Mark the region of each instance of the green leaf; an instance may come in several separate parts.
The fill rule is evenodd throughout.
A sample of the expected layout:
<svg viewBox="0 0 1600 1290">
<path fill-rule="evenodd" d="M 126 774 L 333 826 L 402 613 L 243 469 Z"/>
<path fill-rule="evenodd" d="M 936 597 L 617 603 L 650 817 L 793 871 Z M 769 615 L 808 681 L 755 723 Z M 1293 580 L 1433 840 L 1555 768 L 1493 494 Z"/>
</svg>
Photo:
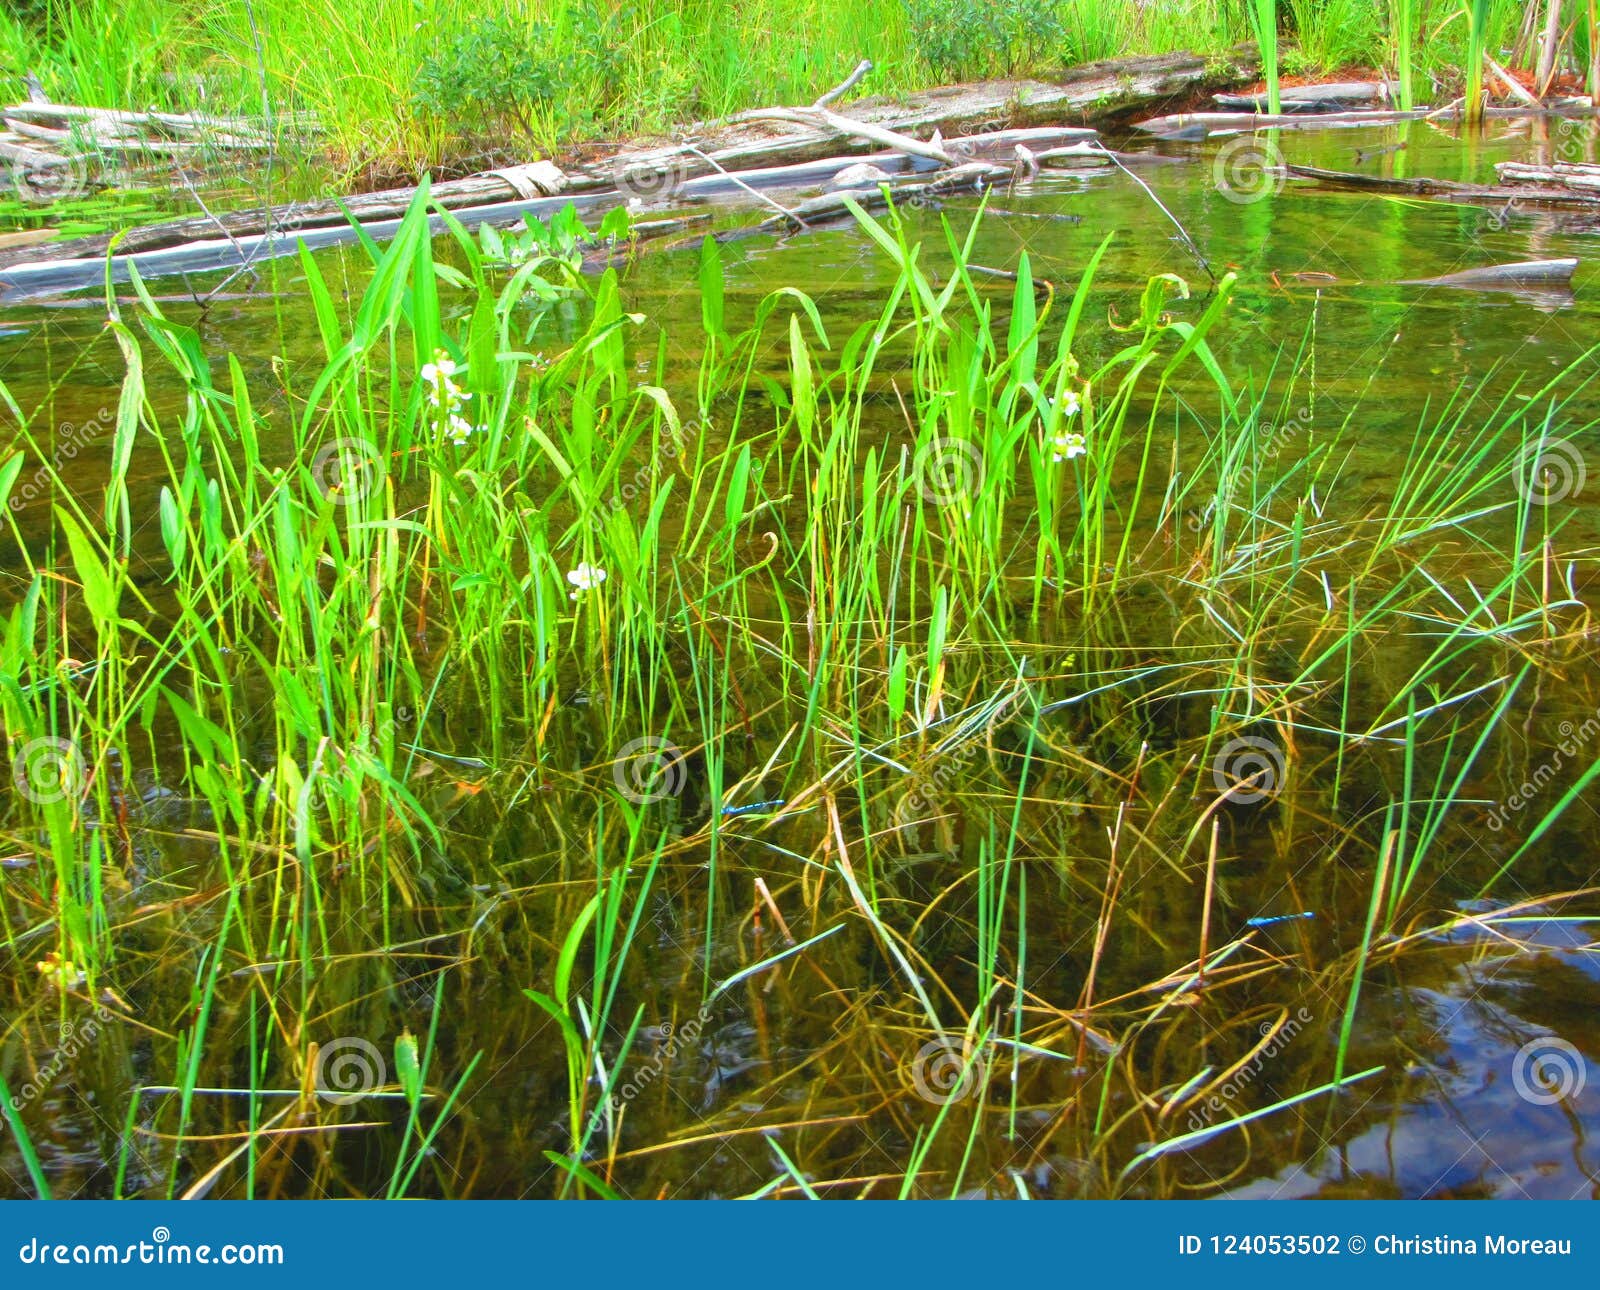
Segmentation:
<svg viewBox="0 0 1600 1290">
<path fill-rule="evenodd" d="M 621 1196 L 590 1169 L 577 1161 L 553 1151 L 547 1150 L 543 1153 L 548 1161 L 560 1168 L 605 1200 L 621 1200 Z"/>
<path fill-rule="evenodd" d="M 408 1103 L 414 1107 L 420 1102 L 423 1084 L 416 1037 L 407 1030 L 395 1039 L 394 1052 L 397 1078 Z"/>
<path fill-rule="evenodd" d="M 554 979 L 555 995 L 564 1013 L 567 1005 L 570 981 L 575 962 L 583 937 L 599 908 L 600 897 L 597 893 L 585 905 L 568 931 L 558 958 Z"/>
<path fill-rule="evenodd" d="M 703 328 L 713 339 L 723 337 L 725 324 L 724 277 L 722 266 L 720 248 L 713 237 L 707 236 L 702 243 L 699 267 L 699 282 Z"/>
<path fill-rule="evenodd" d="M 116 583 L 103 564 L 94 544 L 70 513 L 58 506 L 54 509 L 58 523 L 66 536 L 72 559 L 82 589 L 85 605 L 99 624 L 114 624 L 117 619 L 118 592 Z"/>
<path fill-rule="evenodd" d="M 14 454 L 0 466 L 0 513 L 4 513 L 9 501 L 10 494 L 24 462 L 24 455 L 20 452 Z"/>
<path fill-rule="evenodd" d="M 183 562 L 186 549 L 187 535 L 186 525 L 175 498 L 168 487 L 162 486 L 159 496 L 159 518 L 162 540 L 174 567 L 174 577 Z"/>
</svg>

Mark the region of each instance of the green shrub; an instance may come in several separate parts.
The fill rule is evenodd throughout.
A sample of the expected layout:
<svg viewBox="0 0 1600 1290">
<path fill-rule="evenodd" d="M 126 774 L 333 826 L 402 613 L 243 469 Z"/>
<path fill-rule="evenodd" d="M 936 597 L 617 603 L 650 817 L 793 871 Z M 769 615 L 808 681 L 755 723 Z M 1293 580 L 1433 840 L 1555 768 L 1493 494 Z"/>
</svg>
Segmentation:
<svg viewBox="0 0 1600 1290">
<path fill-rule="evenodd" d="M 622 32 L 627 12 L 606 9 L 590 0 L 569 7 L 560 22 L 517 21 L 500 15 L 474 19 L 424 60 L 414 82 L 414 104 L 421 113 L 440 117 L 464 132 L 491 132 L 513 125 L 533 138 L 546 139 L 589 121 L 608 100 L 606 87 L 615 85 L 627 56 Z"/>
<path fill-rule="evenodd" d="M 1057 5 L 1045 0 L 905 0 L 916 53 L 943 79 L 963 79 L 1014 72 L 1034 62 L 1055 60 L 1064 36 Z"/>
</svg>

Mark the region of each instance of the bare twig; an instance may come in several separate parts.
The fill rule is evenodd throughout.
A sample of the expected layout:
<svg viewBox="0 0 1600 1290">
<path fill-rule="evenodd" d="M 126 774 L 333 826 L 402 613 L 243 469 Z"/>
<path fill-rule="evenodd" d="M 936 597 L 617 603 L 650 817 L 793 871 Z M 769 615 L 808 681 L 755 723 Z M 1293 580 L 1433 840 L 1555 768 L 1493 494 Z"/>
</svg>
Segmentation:
<svg viewBox="0 0 1600 1290">
<path fill-rule="evenodd" d="M 1504 68 L 1491 57 L 1486 54 L 1484 60 L 1490 72 L 1507 87 L 1510 96 L 1533 107 L 1542 107 L 1541 101 L 1526 89 Z"/>
<path fill-rule="evenodd" d="M 695 145 L 686 144 L 683 149 L 710 165 L 717 171 L 728 177 L 741 189 L 778 212 L 794 220 L 803 228 L 808 228 L 804 220 L 793 211 L 752 187 L 733 173 L 727 170 L 712 157 Z"/>
<path fill-rule="evenodd" d="M 868 74 L 873 70 L 874 65 L 870 59 L 862 59 L 846 80 L 817 99 L 811 106 L 816 109 L 825 108 L 851 90 Z"/>
<path fill-rule="evenodd" d="M 957 164 L 957 159 L 939 142 L 925 143 L 912 137 L 881 126 L 847 117 L 826 108 L 795 108 L 773 107 L 750 110 L 739 114 L 734 120 L 780 120 L 826 130 L 848 137 L 862 138 L 908 155 L 925 157 L 948 167 Z"/>
<path fill-rule="evenodd" d="M 1182 243 L 1200 265 L 1215 285 L 1217 278 L 1208 261 L 1183 225 L 1161 201 L 1150 187 L 1118 158 L 1115 153 L 1095 141 L 1092 146 L 1110 158 L 1114 164 L 1137 183 L 1174 226 L 1177 230 Z"/>
</svg>

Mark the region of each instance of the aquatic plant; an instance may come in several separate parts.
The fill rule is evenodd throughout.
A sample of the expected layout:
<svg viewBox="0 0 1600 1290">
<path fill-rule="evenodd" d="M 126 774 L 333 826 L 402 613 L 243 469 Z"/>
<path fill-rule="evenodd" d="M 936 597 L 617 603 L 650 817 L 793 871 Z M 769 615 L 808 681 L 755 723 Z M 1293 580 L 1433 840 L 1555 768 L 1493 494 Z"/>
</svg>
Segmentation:
<svg viewBox="0 0 1600 1290">
<path fill-rule="evenodd" d="M 1266 84 L 1268 111 L 1274 115 L 1282 111 L 1279 87 L 1279 41 L 1277 0 L 1251 0 L 1247 10 L 1253 32 L 1260 52 Z"/>
<path fill-rule="evenodd" d="M 1478 849 L 1485 764 L 1510 729 L 1553 722 L 1535 678 L 1590 648 L 1575 570 L 1558 555 L 1570 506 L 1546 467 L 1593 424 L 1594 356 L 1533 383 L 1486 371 L 1431 408 L 1366 493 L 1345 472 L 1364 401 L 1321 393 L 1312 331 L 1260 371 L 1234 369 L 1222 347 L 1240 298 L 1232 273 L 1202 295 L 1174 274 L 1107 283 L 1108 238 L 1064 281 L 1019 254 L 1013 282 L 980 269 L 983 211 L 854 210 L 864 249 L 887 271 L 842 323 L 796 286 L 731 291 L 715 237 L 680 255 L 691 306 L 668 326 L 615 268 L 578 272 L 576 218 L 490 238 L 431 208 L 425 185 L 388 246 L 361 243 L 359 273 L 308 253 L 285 267 L 309 298 L 316 352 L 270 365 L 219 357 L 140 282 L 105 304 L 123 373 L 101 480 L 88 487 L 51 452 L 51 417 L 0 389 L 18 439 L 0 466 L 0 504 L 28 477 L 48 492 L 49 514 L 3 507 L 17 552 L 0 623 L 0 710 L 14 763 L 5 795 L 9 1060 L 49 1069 L 62 1026 L 94 1015 L 100 1039 L 70 1070 L 116 1127 L 102 1142 L 105 1194 L 657 1194 L 758 1135 L 772 1144 L 715 1166 L 719 1189 L 765 1195 L 1025 1190 L 1047 1156 L 1083 1161 L 1082 1194 L 1169 1193 L 1197 1181 L 1204 1156 L 1372 1073 L 1356 1024 L 1376 971 L 1451 890 L 1493 890 L 1600 775 L 1593 748 L 1550 777 L 1528 843 Z M 1275 1074 L 1191 1138 L 1182 1124 L 1275 1040 Z M 19 1156 L 52 1130 L 45 1108 L 8 1099 Z M 1319 1010 L 1286 1037 L 1290 1002 Z"/>
</svg>

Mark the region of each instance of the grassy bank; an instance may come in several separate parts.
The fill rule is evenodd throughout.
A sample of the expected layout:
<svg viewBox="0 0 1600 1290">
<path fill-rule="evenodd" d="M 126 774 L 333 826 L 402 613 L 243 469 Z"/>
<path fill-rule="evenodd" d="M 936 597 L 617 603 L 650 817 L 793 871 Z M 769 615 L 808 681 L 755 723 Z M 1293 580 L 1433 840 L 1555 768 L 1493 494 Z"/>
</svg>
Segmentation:
<svg viewBox="0 0 1600 1290">
<path fill-rule="evenodd" d="M 256 111 L 315 112 L 336 165 L 396 173 L 550 150 L 567 140 L 654 131 L 760 104 L 809 101 L 869 56 L 879 67 L 866 92 L 890 94 L 962 79 L 1037 72 L 1132 52 L 1221 51 L 1260 32 L 1263 6 L 1241 0 L 1179 0 L 1151 6 L 1112 0 L 701 0 L 631 5 L 604 0 L 526 4 L 509 0 L 197 0 L 28 0 L 0 17 L 0 67 L 15 79 L 34 68 L 52 99 L 107 106 Z M 1315 73 L 1350 66 L 1411 67 L 1419 93 L 1433 97 L 1428 78 L 1458 86 L 1471 29 L 1489 50 L 1508 58 L 1524 15 L 1519 0 L 1485 2 L 1480 23 L 1468 24 L 1458 3 L 1422 0 L 1387 6 L 1364 0 L 1283 0 L 1275 12 L 1285 74 Z"/>
</svg>

